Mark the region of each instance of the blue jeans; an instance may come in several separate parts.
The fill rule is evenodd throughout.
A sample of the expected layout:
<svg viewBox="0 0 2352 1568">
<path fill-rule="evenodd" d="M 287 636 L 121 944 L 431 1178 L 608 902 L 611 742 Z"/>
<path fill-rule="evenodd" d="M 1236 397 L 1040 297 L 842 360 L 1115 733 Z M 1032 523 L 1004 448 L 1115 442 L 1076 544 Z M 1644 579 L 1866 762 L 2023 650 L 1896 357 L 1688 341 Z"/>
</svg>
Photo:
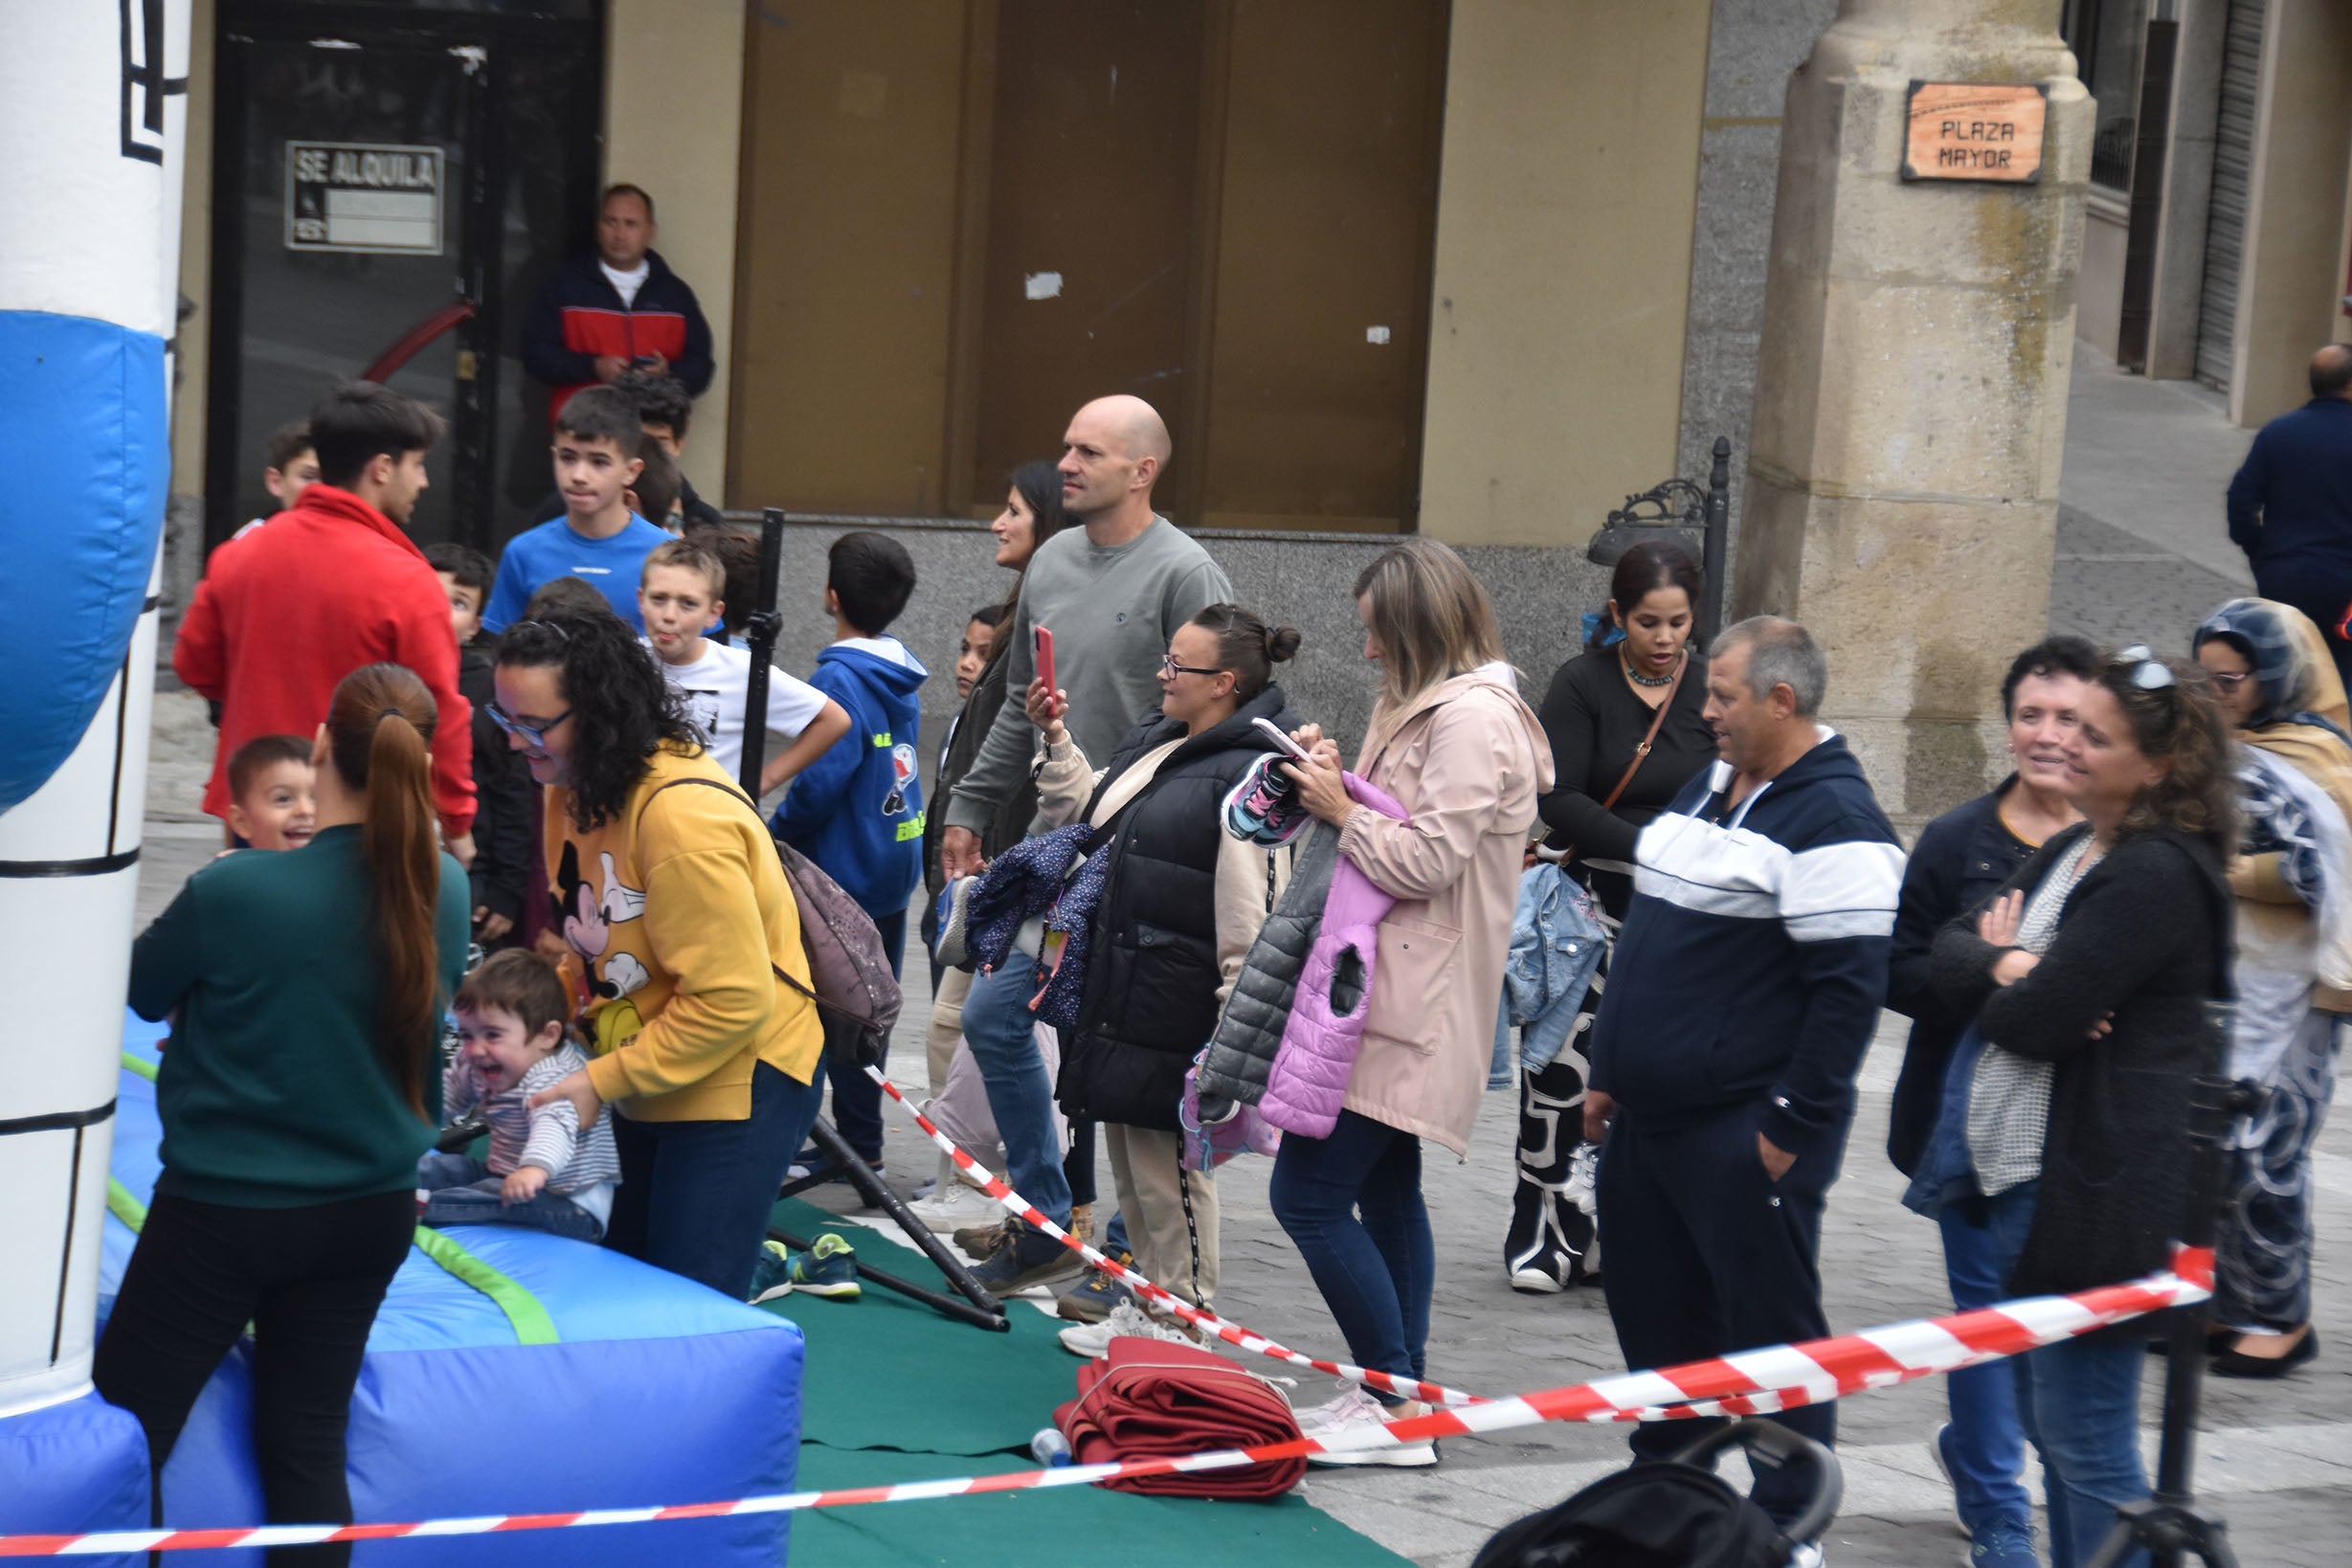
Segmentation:
<svg viewBox="0 0 2352 1568">
<path fill-rule="evenodd" d="M 2144 1325 L 2134 1324 L 2103 1334 L 2062 1341 L 2013 1359 L 2019 1416 L 2044 1462 L 2051 1568 L 2080 1568 L 2115 1529 L 2117 1506 L 2150 1495 L 2137 1440 L 2140 1375 L 2146 1356 Z M 2137 1548 L 2120 1559 L 2119 1568 L 2148 1568 L 2149 1553 Z"/>
<path fill-rule="evenodd" d="M 882 1162 L 884 1147 L 883 1092 L 847 1049 L 835 1049 L 833 1042 L 838 1023 L 828 1019 L 828 1043 L 823 1067 L 831 1087 L 834 1125 L 854 1152 L 870 1166 Z M 907 923 L 905 909 L 893 915 L 874 918 L 894 976 L 902 974 Z"/>
<path fill-rule="evenodd" d="M 2014 1368 L 1996 1362 L 1953 1373 L 1945 1380 L 1952 1424 L 1944 1454 L 1951 1470 L 1960 1520 L 1973 1536 L 1995 1525 L 2030 1529 L 2032 1504 L 2022 1480 L 2025 1436 L 2018 1415 Z M 1963 1311 L 1995 1305 L 2007 1298 L 2006 1280 L 2022 1248 L 2032 1215 L 2032 1188 L 2028 1185 L 1982 1207 L 1982 1225 L 1968 1222 L 1976 1203 L 1945 1202 L 1938 1215 L 1947 1276 L 1955 1309 Z"/>
<path fill-rule="evenodd" d="M 1319 1140 L 1289 1133 L 1282 1139 L 1268 1189 L 1272 1210 L 1305 1260 L 1357 1364 L 1369 1369 L 1418 1378 L 1423 1372 L 1434 1275 L 1434 1242 L 1421 1188 L 1421 1148 L 1417 1137 L 1343 1109 L 1330 1136 Z M 1366 1389 L 1387 1404 L 1395 1398 Z"/>
<path fill-rule="evenodd" d="M 422 1224 L 437 1227 L 455 1224 L 504 1224 L 541 1229 L 570 1239 L 597 1242 L 605 1227 L 594 1216 L 563 1196 L 545 1190 L 524 1202 L 508 1205 L 502 1198 L 503 1178 L 492 1174 L 483 1162 L 464 1154 L 429 1152 L 418 1160 L 417 1186 L 431 1193 L 420 1218 Z"/>
<path fill-rule="evenodd" d="M 767 1063 L 754 1065 L 749 1115 L 743 1121 L 638 1121 L 615 1113 L 614 1133 L 622 1173 L 606 1235 L 607 1246 L 740 1299 L 747 1295 L 773 1205 L 792 1157 L 814 1124 L 821 1100 L 821 1084 L 801 1084 Z"/>
<path fill-rule="evenodd" d="M 2080 1568 L 2115 1527 L 2117 1506 L 2150 1495 L 2138 1446 L 2139 1390 L 2146 1352 L 2144 1324 L 2089 1337 L 2068 1340 L 2012 1358 L 2005 1369 L 2010 1377 L 2020 1426 L 2043 1459 L 2051 1568 Z M 2007 1285 L 2032 1221 L 2038 1184 L 2029 1182 L 1988 1200 L 1981 1269 L 1998 1286 L 1997 1298 L 2008 1296 Z M 2122 1559 L 2121 1568 L 2146 1568 L 2148 1554 L 2138 1550 Z M 1946 1205 L 1947 1268 L 1951 1268 L 1952 1210 L 1963 1205 Z M 1956 1380 L 1952 1396 L 1957 1419 L 1961 1397 Z"/>
<path fill-rule="evenodd" d="M 1061 1225 L 1068 1224 L 1072 1200 L 1053 1123 L 1053 1086 L 1046 1073 L 1033 1035 L 1036 1019 L 1028 1004 L 1039 985 L 1036 960 L 1016 952 L 1000 968 L 976 975 L 962 1011 L 962 1032 L 978 1067 L 1004 1149 L 1008 1180 L 1031 1204 Z"/>
</svg>

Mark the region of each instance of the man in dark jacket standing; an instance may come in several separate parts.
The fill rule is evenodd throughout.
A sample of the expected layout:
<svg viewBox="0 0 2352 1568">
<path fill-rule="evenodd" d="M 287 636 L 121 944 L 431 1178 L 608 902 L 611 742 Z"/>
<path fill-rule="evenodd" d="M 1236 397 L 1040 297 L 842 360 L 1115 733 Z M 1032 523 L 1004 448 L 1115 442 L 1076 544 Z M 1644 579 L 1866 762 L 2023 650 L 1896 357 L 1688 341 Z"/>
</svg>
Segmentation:
<svg viewBox="0 0 2352 1568">
<path fill-rule="evenodd" d="M 2313 355 L 2309 374 L 2312 398 L 2305 406 L 2270 421 L 2259 433 L 2226 494 L 2229 537 L 2246 553 L 2261 596 L 2296 607 L 2321 628 L 2341 676 L 2352 685 L 2352 646 L 2342 633 L 2348 610 L 2352 610 L 2352 346 L 2328 345 Z"/>
<path fill-rule="evenodd" d="M 1706 709 L 1722 759 L 1689 784 L 1639 838 L 1635 888 L 1595 1028 L 1586 1135 L 1602 1144 L 1597 1193 L 1607 1301 L 1628 1368 L 1654 1368 L 1825 1334 L 1817 1250 L 1826 1192 L 1837 1174 L 1853 1108 L 1853 1083 L 1882 1003 L 1904 854 L 1845 742 L 1815 721 L 1828 673 L 1822 650 L 1800 625 L 1758 616 L 1728 628 L 1711 649 Z M 1803 1510 L 1809 1477 L 1765 1473 L 1753 1496 L 1783 1527 Z M 1661 1459 L 1693 1439 L 1689 1422 L 1637 1425 L 1631 1440 L 1637 1457 Z M 1826 1444 L 1834 1440 L 1834 1405 L 1823 1402 L 1774 1418 Z"/>
<path fill-rule="evenodd" d="M 676 378 L 693 397 L 707 390 L 715 370 L 711 334 L 693 292 L 651 248 L 658 234 L 651 196 L 635 185 L 616 184 L 606 190 L 601 201 L 595 250 L 564 262 L 543 288 L 520 335 L 521 357 L 529 374 L 550 386 L 549 422 L 572 393 L 586 386 L 613 382 L 633 369 Z"/>
</svg>

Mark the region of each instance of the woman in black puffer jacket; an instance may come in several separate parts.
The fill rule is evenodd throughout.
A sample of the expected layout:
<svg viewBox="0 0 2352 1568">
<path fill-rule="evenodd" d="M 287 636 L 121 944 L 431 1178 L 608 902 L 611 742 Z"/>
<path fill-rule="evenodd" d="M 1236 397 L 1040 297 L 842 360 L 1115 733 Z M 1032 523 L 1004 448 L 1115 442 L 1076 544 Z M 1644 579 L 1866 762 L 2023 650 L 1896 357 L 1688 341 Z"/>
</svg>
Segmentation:
<svg viewBox="0 0 2352 1568">
<path fill-rule="evenodd" d="M 2207 1004 L 2227 993 L 2232 899 L 2223 875 L 2232 812 L 2227 732 L 2201 669 L 2157 661 L 2140 647 L 2103 661 L 2099 679 L 2082 687 L 2078 726 L 2065 743 L 2071 798 L 2086 821 L 2050 838 L 1987 907 L 1961 915 L 1939 933 L 1934 952 L 1935 986 L 1956 1008 L 1976 1011 L 1977 1032 L 1956 1047 L 1919 1177 L 1940 1201 L 1978 1204 L 2008 1260 L 2011 1295 L 2063 1292 L 2124 1281 L 2162 1268 L 2189 1220 L 2190 1079 L 2220 1064 L 2220 1041 Z M 2016 1360 L 2022 1423 L 2045 1460 L 2053 1568 L 2086 1561 L 2114 1526 L 2117 1506 L 2148 1495 L 2136 1438 L 2143 1331 L 2129 1329 L 2060 1342 Z"/>
<path fill-rule="evenodd" d="M 1218 1269 L 1216 1190 L 1206 1172 L 1182 1172 L 1178 1111 L 1186 1068 L 1208 1040 L 1246 952 L 1287 876 L 1288 856 L 1230 838 L 1222 823 L 1222 801 L 1251 764 L 1275 748 L 1252 721 L 1264 717 L 1287 732 L 1299 725 L 1270 671 L 1296 652 L 1300 635 L 1234 605 L 1214 605 L 1176 630 L 1162 664 L 1162 711 L 1139 723 L 1098 774 L 1033 684 L 1028 707 L 1047 745 L 1038 782 L 1042 821 L 1085 821 L 1110 831 L 1096 853 L 1112 857 L 1094 914 L 1078 1024 L 1064 1035 L 1057 1096 L 1069 1118 L 1101 1123 L 1131 1246 L 1144 1274 L 1198 1305 L 1213 1294 Z M 1131 1310 L 1103 1325 L 1064 1332 L 1071 1348 L 1091 1354 L 1086 1336 L 1150 1331 Z"/>
</svg>

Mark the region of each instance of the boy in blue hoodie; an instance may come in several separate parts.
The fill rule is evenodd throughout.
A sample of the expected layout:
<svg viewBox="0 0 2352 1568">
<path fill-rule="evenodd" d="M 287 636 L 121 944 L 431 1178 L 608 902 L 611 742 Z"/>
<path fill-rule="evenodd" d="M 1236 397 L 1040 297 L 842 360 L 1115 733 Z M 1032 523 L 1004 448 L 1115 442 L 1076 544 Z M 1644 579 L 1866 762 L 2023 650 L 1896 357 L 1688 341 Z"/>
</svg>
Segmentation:
<svg viewBox="0 0 2352 1568">
<path fill-rule="evenodd" d="M 775 834 L 824 870 L 876 921 L 895 974 L 902 968 L 908 899 L 922 881 L 924 809 L 918 768 L 919 687 L 929 672 L 902 642 L 885 634 L 907 604 L 917 581 L 912 559 L 898 541 L 875 531 L 853 531 L 837 538 L 829 551 L 825 609 L 834 618 L 838 639 L 821 654 L 810 683 L 851 715 L 850 730 L 795 777 L 772 819 Z M 880 1090 L 844 1051 L 827 1049 L 835 1125 L 858 1155 L 880 1171 L 883 1141 Z M 818 1157 L 805 1150 L 798 1164 L 812 1168 Z"/>
</svg>

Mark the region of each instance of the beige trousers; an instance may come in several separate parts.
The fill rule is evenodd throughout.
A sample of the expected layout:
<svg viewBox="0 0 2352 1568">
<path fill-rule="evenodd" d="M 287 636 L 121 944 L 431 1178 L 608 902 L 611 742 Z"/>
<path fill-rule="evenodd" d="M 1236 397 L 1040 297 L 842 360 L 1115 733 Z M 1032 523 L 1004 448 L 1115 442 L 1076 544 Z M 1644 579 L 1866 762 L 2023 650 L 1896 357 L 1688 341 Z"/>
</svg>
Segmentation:
<svg viewBox="0 0 2352 1568">
<path fill-rule="evenodd" d="M 1119 1207 L 1125 1216 L 1137 1265 L 1144 1275 L 1197 1307 L 1209 1303 L 1219 1280 L 1219 1204 L 1215 1183 L 1209 1173 L 1180 1171 L 1180 1134 L 1105 1122 L 1099 1126 L 1109 1153 Z M 1183 1198 L 1188 1189 L 1194 1226 L 1188 1227 Z M 1198 1231 L 1198 1269 L 1195 1272 L 1193 1229 Z"/>
<path fill-rule="evenodd" d="M 931 1003 L 927 1037 L 927 1059 L 930 1091 L 934 1096 L 945 1092 L 952 1062 L 961 1032 L 961 1010 L 972 986 L 974 974 L 959 969 L 949 969 L 942 976 L 940 986 Z"/>
</svg>

